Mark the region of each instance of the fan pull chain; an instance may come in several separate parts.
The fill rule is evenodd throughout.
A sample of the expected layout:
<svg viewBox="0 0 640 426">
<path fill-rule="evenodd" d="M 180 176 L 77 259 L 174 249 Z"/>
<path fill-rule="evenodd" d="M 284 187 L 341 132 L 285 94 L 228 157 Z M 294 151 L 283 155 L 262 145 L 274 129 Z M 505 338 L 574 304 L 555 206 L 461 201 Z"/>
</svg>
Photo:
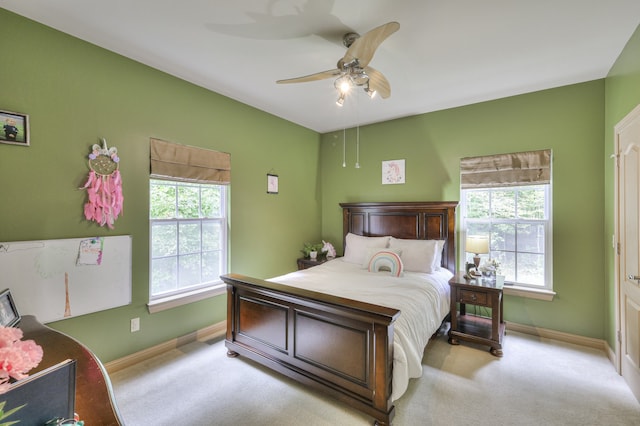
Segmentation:
<svg viewBox="0 0 640 426">
<path fill-rule="evenodd" d="M 357 126 L 356 143 L 356 159 L 355 168 L 358 169 L 360 168 L 359 159 L 360 142 L 360 138 L 359 125 Z"/>
<path fill-rule="evenodd" d="M 355 168 L 358 169 L 360 168 L 359 157 L 360 146 L 360 142 L 359 121 L 360 121 L 359 114 L 359 103 L 360 96 L 356 95 L 355 97 L 356 103 L 356 120 L 357 124 L 356 131 L 356 159 Z"/>
<path fill-rule="evenodd" d="M 346 128 L 343 128 L 343 160 L 342 167 L 345 168 L 346 166 Z"/>
</svg>

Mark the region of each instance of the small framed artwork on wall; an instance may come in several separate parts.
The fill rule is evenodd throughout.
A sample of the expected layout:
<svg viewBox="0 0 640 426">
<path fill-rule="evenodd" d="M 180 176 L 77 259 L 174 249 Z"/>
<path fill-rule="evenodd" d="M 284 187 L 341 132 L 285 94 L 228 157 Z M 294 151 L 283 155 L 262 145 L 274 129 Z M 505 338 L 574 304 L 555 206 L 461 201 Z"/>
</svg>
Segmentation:
<svg viewBox="0 0 640 426">
<path fill-rule="evenodd" d="M 267 193 L 270 194 L 277 194 L 278 192 L 278 175 L 272 174 L 267 174 Z"/>
<path fill-rule="evenodd" d="M 19 322 L 21 318 L 16 307 L 9 289 L 4 289 L 0 294 L 0 326 L 7 327 L 13 326 Z"/>
<path fill-rule="evenodd" d="M 401 160 L 391 160 L 382 162 L 382 184 L 405 184 L 405 160 L 403 159 Z"/>
<path fill-rule="evenodd" d="M 25 114 L 1 110 L 0 111 L 0 143 L 13 144 L 27 146 L 29 146 L 29 116 Z"/>
</svg>

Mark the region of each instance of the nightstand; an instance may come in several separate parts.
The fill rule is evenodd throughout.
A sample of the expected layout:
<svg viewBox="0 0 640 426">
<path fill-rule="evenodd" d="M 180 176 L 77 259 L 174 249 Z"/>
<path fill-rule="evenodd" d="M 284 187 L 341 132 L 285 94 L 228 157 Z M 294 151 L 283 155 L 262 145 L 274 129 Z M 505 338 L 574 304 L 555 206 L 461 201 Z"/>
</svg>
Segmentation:
<svg viewBox="0 0 640 426">
<path fill-rule="evenodd" d="M 307 258 L 298 258 L 297 261 L 298 270 L 301 270 L 310 268 L 321 264 L 326 262 L 328 260 L 324 257 L 322 258 L 313 259 Z"/>
<path fill-rule="evenodd" d="M 449 282 L 451 291 L 450 295 L 451 315 L 451 328 L 449 332 L 449 343 L 453 345 L 459 344 L 459 339 L 479 344 L 490 346 L 490 353 L 498 357 L 503 356 L 502 343 L 505 330 L 505 324 L 503 318 L 503 289 L 496 287 L 496 283 L 481 278 L 466 280 L 464 273 L 457 273 Z M 468 314 L 466 314 L 466 304 L 491 308 L 491 318 Z"/>
</svg>

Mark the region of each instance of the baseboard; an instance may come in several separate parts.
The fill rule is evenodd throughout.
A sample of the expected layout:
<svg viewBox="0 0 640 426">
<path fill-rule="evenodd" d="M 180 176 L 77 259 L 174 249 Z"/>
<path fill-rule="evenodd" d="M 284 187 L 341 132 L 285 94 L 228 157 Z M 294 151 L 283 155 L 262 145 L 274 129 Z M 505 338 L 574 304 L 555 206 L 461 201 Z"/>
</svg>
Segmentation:
<svg viewBox="0 0 640 426">
<path fill-rule="evenodd" d="M 146 360 L 183 345 L 197 340 L 202 341 L 223 336 L 226 331 L 226 321 L 222 321 L 184 336 L 179 337 L 113 361 L 106 363 L 105 367 L 108 373 L 112 373 Z M 506 322 L 506 329 L 508 330 L 541 337 L 598 349 L 604 351 L 607 355 L 613 362 L 613 354 L 604 340 L 586 337 L 558 331 L 510 322 Z"/>
<path fill-rule="evenodd" d="M 506 322 L 506 329 L 509 330 L 540 337 L 552 339 L 560 341 L 598 349 L 606 352 L 605 340 L 586 337 L 558 331 L 510 322 Z"/>
<path fill-rule="evenodd" d="M 605 353 L 606 353 L 609 360 L 610 360 L 614 367 L 616 371 L 620 374 L 620 370 L 617 359 L 615 349 L 611 348 L 608 343 L 609 342 L 605 341 Z"/>
<path fill-rule="evenodd" d="M 203 341 L 219 337 L 224 335 L 226 331 L 226 321 L 222 321 L 191 333 L 170 340 L 149 348 L 143 350 L 112 361 L 105 364 L 105 368 L 108 373 L 112 373 L 146 360 L 183 345 L 197 340 Z"/>
</svg>

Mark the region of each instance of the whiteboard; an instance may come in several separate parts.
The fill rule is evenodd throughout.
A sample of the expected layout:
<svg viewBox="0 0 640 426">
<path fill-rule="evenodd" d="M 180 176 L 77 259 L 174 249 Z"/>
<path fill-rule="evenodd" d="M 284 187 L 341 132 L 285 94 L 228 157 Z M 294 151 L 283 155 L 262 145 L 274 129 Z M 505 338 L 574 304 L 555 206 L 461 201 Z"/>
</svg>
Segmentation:
<svg viewBox="0 0 640 426">
<path fill-rule="evenodd" d="M 94 237 L 53 240 L 10 242 L 0 243 L 0 290 L 9 288 L 20 315 L 35 315 L 40 322 L 46 323 L 126 305 L 131 303 L 131 236 Z"/>
</svg>

